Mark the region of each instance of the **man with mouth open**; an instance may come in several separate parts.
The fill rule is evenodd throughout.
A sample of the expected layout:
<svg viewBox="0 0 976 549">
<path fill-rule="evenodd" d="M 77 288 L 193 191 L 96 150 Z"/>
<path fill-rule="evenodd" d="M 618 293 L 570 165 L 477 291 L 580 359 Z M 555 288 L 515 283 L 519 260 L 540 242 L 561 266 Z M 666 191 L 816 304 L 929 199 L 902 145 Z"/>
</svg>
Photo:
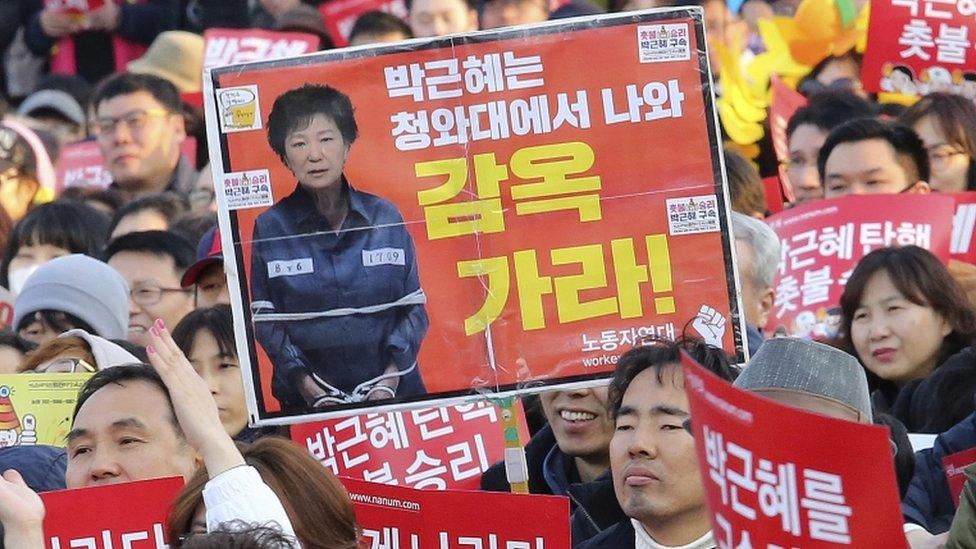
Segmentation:
<svg viewBox="0 0 976 549">
<path fill-rule="evenodd" d="M 680 353 L 683 349 L 711 372 L 730 382 L 736 375 L 723 351 L 698 340 L 682 339 L 675 342 L 659 341 L 627 351 L 618 362 L 609 390 L 609 408 L 616 427 L 610 445 L 611 469 L 616 496 L 627 518 L 582 544 L 576 549 L 656 549 L 669 547 L 687 549 L 711 548 L 716 546 L 711 530 L 693 437 L 683 426 L 689 418 L 689 405 L 683 382 Z"/>
<path fill-rule="evenodd" d="M 529 490 L 531 494 L 566 495 L 572 501 L 574 542 L 579 542 L 612 525 L 623 517 L 613 495 L 612 483 L 608 473 L 610 462 L 608 448 L 613 429 L 607 406 L 607 387 L 595 387 L 542 393 L 540 399 L 547 424 L 534 435 L 525 448 Z M 504 462 L 499 462 L 483 474 L 481 489 L 495 491 L 506 491 L 510 489 L 507 479 Z"/>
</svg>

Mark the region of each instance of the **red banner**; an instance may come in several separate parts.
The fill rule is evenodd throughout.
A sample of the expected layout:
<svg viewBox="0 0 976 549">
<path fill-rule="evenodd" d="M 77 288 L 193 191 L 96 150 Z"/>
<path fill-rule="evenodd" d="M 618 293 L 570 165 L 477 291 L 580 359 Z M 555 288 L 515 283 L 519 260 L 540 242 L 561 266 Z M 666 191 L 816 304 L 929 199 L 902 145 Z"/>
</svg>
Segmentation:
<svg viewBox="0 0 976 549">
<path fill-rule="evenodd" d="M 40 493 L 46 512 L 44 522 L 45 546 L 52 549 L 75 547 L 84 547 L 165 549 L 167 545 L 166 532 L 166 519 L 171 504 L 184 484 L 183 479 L 176 477 Z"/>
<path fill-rule="evenodd" d="M 402 19 L 406 19 L 408 15 L 405 0 L 333 0 L 319 4 L 319 8 L 333 41 L 337 47 L 344 47 L 348 45 L 348 38 L 357 19 L 364 13 L 371 11 L 381 11 L 389 13 Z"/>
<path fill-rule="evenodd" d="M 204 31 L 205 47 L 204 64 L 205 68 L 256 61 L 289 57 L 317 51 L 320 45 L 320 38 L 312 34 L 296 32 L 278 32 L 252 28 L 247 29 L 211 28 Z"/>
<path fill-rule="evenodd" d="M 771 318 L 765 329 L 770 333 L 788 334 L 813 339 L 830 339 L 838 335 L 841 321 L 839 301 L 847 280 L 859 260 L 872 250 L 892 245 L 915 245 L 928 249 L 944 262 L 948 261 L 952 230 L 951 220 L 955 209 L 954 198 L 944 195 L 893 194 L 889 195 L 851 196 L 804 204 L 768 218 L 767 222 L 781 240 L 781 263 L 776 278 L 776 296 Z"/>
<path fill-rule="evenodd" d="M 785 84 L 777 75 L 773 75 L 770 80 L 771 94 L 769 121 L 772 143 L 779 165 L 779 178 L 782 190 L 782 195 L 788 203 L 794 201 L 794 193 L 788 177 L 786 167 L 790 157 L 788 145 L 787 127 L 790 119 L 797 109 L 807 104 L 806 98 Z M 774 209 L 774 204 L 770 204 L 770 211 L 777 212 L 782 211 L 782 199 Z"/>
<path fill-rule="evenodd" d="M 845 546 L 898 548 L 906 546 L 888 430 L 883 427 L 840 420 L 789 407 L 736 388 L 702 368 L 686 354 L 682 353 L 685 381 L 700 466 L 715 539 L 721 549 L 748 547 L 799 547 L 808 548 Z"/>
<path fill-rule="evenodd" d="M 862 79 L 865 89 L 872 92 L 889 92 L 912 96 L 938 92 L 958 93 L 970 99 L 976 99 L 976 54 L 973 50 L 973 42 L 976 37 L 976 4 L 970 1 L 934 0 L 871 0 L 867 47 L 863 58 Z"/>
<path fill-rule="evenodd" d="M 953 227 L 950 248 L 950 254 L 951 258 L 970 263 L 976 264 L 976 240 L 974 236 L 976 232 L 976 192 L 951 193 L 956 202 L 956 207 L 953 219 Z"/>
<path fill-rule="evenodd" d="M 338 475 L 372 482 L 430 489 L 479 489 L 481 474 L 491 465 L 503 459 L 505 444 L 499 407 L 484 403 L 405 411 L 369 414 L 291 426 L 291 439 L 307 448 L 311 455 Z M 522 440 L 529 440 L 524 419 L 519 420 Z"/>
<path fill-rule="evenodd" d="M 523 548 L 528 549 L 567 548 L 571 546 L 569 522 L 569 500 L 565 497 L 470 491 L 428 491 L 341 478 L 354 504 L 357 521 L 363 531 L 363 539 L 367 547 L 409 548 L 436 547 L 443 549 L 462 548 Z"/>
<path fill-rule="evenodd" d="M 212 70 L 207 100 L 211 150 L 224 161 L 214 171 L 225 248 L 236 251 L 228 275 L 240 343 L 253 351 L 242 355 L 257 422 L 287 423 L 383 405 L 423 407 L 476 397 L 478 392 L 537 392 L 546 387 L 601 380 L 611 372 L 618 355 L 644 336 L 673 337 L 684 328 L 733 353 L 741 352 L 741 326 L 731 316 L 736 307 L 727 214 L 708 74 L 703 71 L 701 13 L 696 7 L 611 16 L 365 49 L 344 49 L 296 59 Z M 391 217 L 359 234 L 384 241 L 338 259 L 344 248 L 323 250 L 320 233 L 306 225 L 270 223 L 272 219 L 296 219 L 288 210 L 308 207 L 307 188 L 269 147 L 266 122 L 275 102 L 304 83 L 332 85 L 352 102 L 359 136 L 330 173 L 344 176 L 331 182 L 369 201 L 381 200 Z M 385 357 L 389 348 L 410 350 L 395 374 L 408 389 L 382 401 L 363 397 L 389 364 Z M 348 325 L 362 346 L 385 356 L 352 369 L 330 357 L 351 344 L 325 325 Z M 294 381 L 272 382 L 272 377 L 303 358 L 318 377 L 304 388 L 320 387 L 324 396 L 297 395 Z M 402 331 L 368 329 L 374 319 L 392 319 L 396 310 Z M 586 52 L 587 79 L 564 68 L 580 65 L 580 52 Z"/>
<path fill-rule="evenodd" d="M 58 192 L 66 188 L 79 186 L 105 188 L 111 184 L 112 178 L 106 166 L 97 143 L 93 139 L 65 145 L 62 149 L 57 164 L 57 187 Z"/>
<path fill-rule="evenodd" d="M 942 458 L 942 463 L 945 476 L 952 498 L 954 505 L 958 507 L 960 499 L 966 480 L 965 469 L 976 462 L 976 448 L 970 448 L 970 449 L 955 453 Z"/>
</svg>

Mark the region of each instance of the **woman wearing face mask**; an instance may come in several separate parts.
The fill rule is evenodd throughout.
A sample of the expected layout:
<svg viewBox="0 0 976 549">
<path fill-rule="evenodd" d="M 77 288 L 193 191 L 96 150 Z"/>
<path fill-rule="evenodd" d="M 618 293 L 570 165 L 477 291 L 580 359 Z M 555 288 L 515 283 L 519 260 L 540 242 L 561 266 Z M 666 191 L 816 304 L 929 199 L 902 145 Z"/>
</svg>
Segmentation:
<svg viewBox="0 0 976 549">
<path fill-rule="evenodd" d="M 108 227 L 108 219 L 104 214 L 83 203 L 71 201 L 59 201 L 38 206 L 17 223 L 12 231 L 0 263 L 0 286 L 7 288 L 16 295 L 20 292 L 28 277 L 41 265 L 57 257 L 76 253 L 95 257 L 99 256 L 106 242 Z"/>
<path fill-rule="evenodd" d="M 844 340 L 867 370 L 874 406 L 881 411 L 888 411 L 907 426 L 910 432 L 940 433 L 963 419 L 974 411 L 973 396 L 976 385 L 976 354 L 970 346 L 976 337 L 976 314 L 971 310 L 961 289 L 934 255 L 918 246 L 877 249 L 863 258 L 854 270 L 841 297 Z"/>
<path fill-rule="evenodd" d="M 933 93 L 923 97 L 901 116 L 901 122 L 912 127 L 922 140 L 926 149 L 930 162 L 931 174 L 928 182 L 933 190 L 941 192 L 959 192 L 976 189 L 976 115 L 976 107 L 972 100 L 955 94 L 943 93 Z"/>
</svg>

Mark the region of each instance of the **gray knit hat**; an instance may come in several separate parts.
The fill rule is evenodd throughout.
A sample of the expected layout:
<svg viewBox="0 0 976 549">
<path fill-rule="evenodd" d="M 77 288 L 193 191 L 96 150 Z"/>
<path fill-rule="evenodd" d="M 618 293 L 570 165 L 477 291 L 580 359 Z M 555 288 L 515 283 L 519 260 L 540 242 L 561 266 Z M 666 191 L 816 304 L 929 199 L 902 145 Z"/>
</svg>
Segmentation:
<svg viewBox="0 0 976 549">
<path fill-rule="evenodd" d="M 862 366 L 853 356 L 830 346 L 799 338 L 775 338 L 764 341 L 733 385 L 747 390 L 778 389 L 791 390 L 815 395 L 845 404 L 857 410 L 867 419 L 872 419 L 870 399 L 866 375 Z"/>
<path fill-rule="evenodd" d="M 93 328 L 96 334 L 108 339 L 125 339 L 128 331 L 129 305 L 129 289 L 127 283 L 119 273 L 102 261 L 80 254 L 73 254 L 54 259 L 40 266 L 27 280 L 15 302 L 13 325 L 15 329 L 25 317 L 41 310 L 61 311 L 76 316 Z"/>
</svg>

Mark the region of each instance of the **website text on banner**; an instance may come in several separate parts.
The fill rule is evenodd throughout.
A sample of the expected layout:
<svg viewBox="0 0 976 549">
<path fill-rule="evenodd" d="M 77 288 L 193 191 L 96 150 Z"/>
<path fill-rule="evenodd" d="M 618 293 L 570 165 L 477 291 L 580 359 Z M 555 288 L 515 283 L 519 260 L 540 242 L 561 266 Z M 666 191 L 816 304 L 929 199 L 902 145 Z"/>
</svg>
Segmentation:
<svg viewBox="0 0 976 549">
<path fill-rule="evenodd" d="M 40 493 L 45 509 L 44 528 L 46 548 L 55 549 L 74 547 L 138 547 L 161 549 L 168 548 L 166 536 L 166 520 L 170 505 L 184 485 L 183 479 L 175 477 Z M 105 511 L 122 509 L 126 512 Z"/>
<path fill-rule="evenodd" d="M 684 9 L 598 18 L 402 45 L 332 52 L 298 59 L 212 69 L 208 105 L 222 235 L 236 253 L 228 269 L 242 350 L 257 423 L 307 421 L 344 410 L 394 405 L 429 406 L 431 400 L 460 399 L 481 392 L 532 390 L 573 382 L 594 382 L 609 375 L 618 354 L 645 336 L 674 337 L 686 329 L 734 353 L 742 350 L 727 217 L 728 212 L 698 8 Z M 585 64 L 589 76 L 581 83 L 577 70 Z"/>
<path fill-rule="evenodd" d="M 720 548 L 747 547 L 905 547 L 891 445 L 887 428 L 831 418 L 789 407 L 736 388 L 713 375 L 683 353 L 682 360 L 696 446 L 714 535 Z"/>
<path fill-rule="evenodd" d="M 976 52 L 973 47 L 976 36 L 976 3 L 969 0 L 871 0 L 868 38 L 862 68 L 862 80 L 866 91 L 895 93 L 911 97 L 936 92 L 955 93 L 976 101 Z"/>
<path fill-rule="evenodd" d="M 357 521 L 363 532 L 363 540 L 368 542 L 367 547 L 398 547 L 406 549 L 433 547 L 444 548 L 461 548 L 560 549 L 570 547 L 569 500 L 565 497 L 450 490 L 434 491 L 384 485 L 351 479 L 341 478 L 354 504 Z"/>
<path fill-rule="evenodd" d="M 775 279 L 776 297 L 767 332 L 820 340 L 836 338 L 841 325 L 840 298 L 848 278 L 859 260 L 872 250 L 888 246 L 915 245 L 928 249 L 944 262 L 948 262 L 956 206 L 953 197 L 944 195 L 898 195 L 853 196 L 817 201 L 796 207 L 770 217 L 767 222 L 781 240 L 781 263 Z"/>
</svg>

